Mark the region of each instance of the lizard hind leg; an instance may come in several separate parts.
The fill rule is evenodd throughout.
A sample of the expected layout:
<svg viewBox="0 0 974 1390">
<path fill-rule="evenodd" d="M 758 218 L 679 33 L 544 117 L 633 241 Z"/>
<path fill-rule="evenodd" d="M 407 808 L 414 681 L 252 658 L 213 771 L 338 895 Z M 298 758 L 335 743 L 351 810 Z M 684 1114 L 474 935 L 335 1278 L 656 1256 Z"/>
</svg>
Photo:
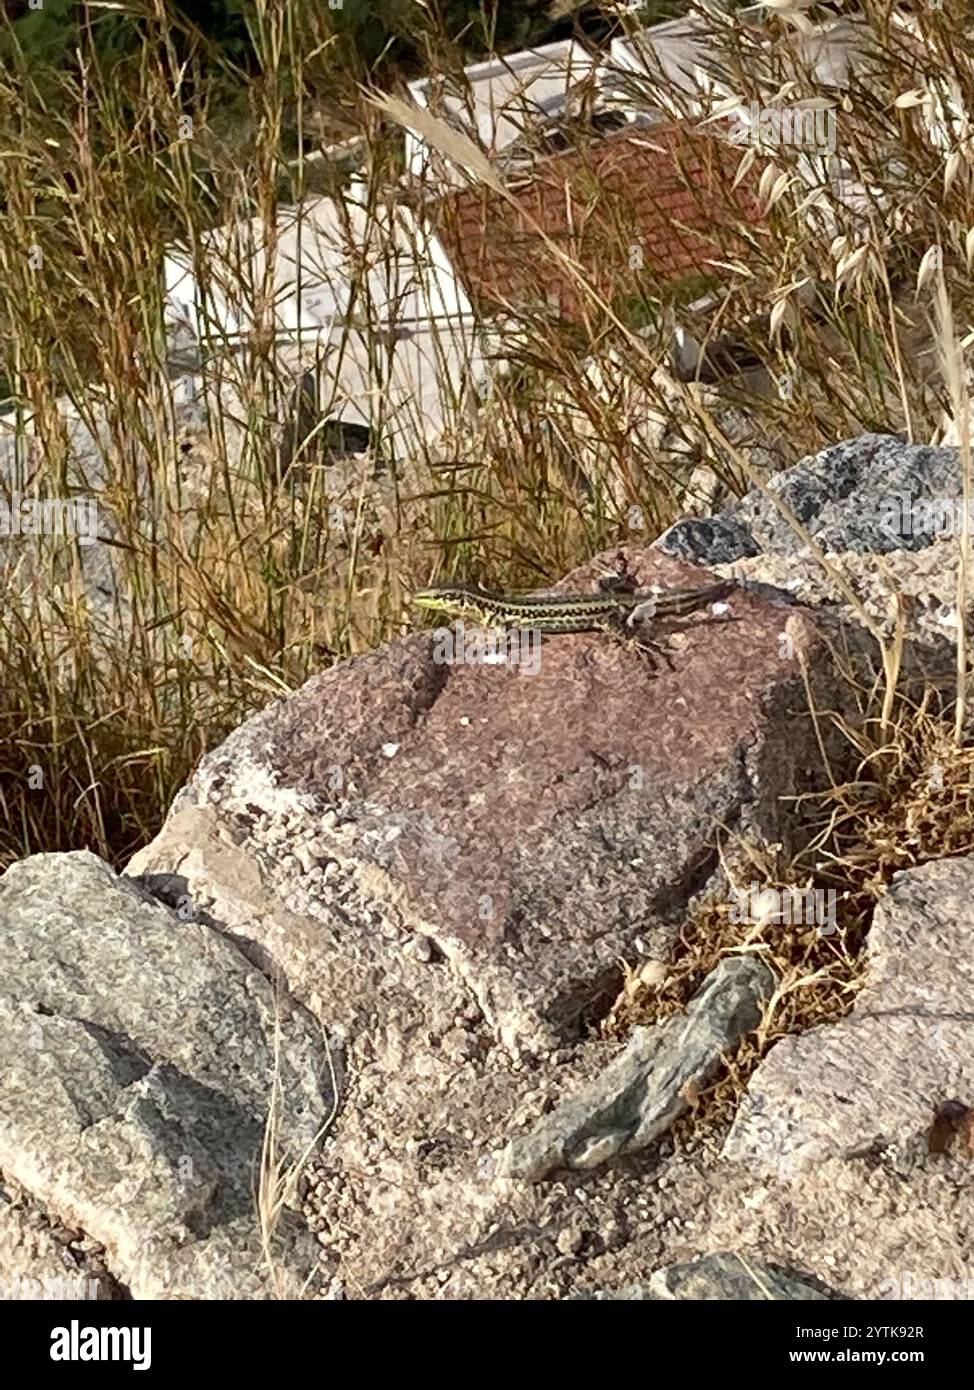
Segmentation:
<svg viewBox="0 0 974 1390">
<path fill-rule="evenodd" d="M 635 636 L 627 624 L 607 624 L 601 629 L 611 636 L 627 650 L 645 657 L 654 669 L 658 669 L 660 657 L 669 669 L 673 670 L 672 654 L 665 645 L 647 638 Z"/>
</svg>

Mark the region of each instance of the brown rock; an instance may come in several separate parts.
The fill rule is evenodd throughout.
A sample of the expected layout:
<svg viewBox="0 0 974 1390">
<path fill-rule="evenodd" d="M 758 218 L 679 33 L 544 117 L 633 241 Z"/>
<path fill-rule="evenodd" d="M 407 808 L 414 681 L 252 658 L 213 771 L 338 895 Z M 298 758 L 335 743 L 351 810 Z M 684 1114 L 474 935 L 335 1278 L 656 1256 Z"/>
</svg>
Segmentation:
<svg viewBox="0 0 974 1390">
<path fill-rule="evenodd" d="M 196 841 L 188 808 L 208 809 L 244 848 L 256 815 L 289 805 L 283 838 L 266 850 L 278 861 L 295 849 L 297 819 L 316 832 L 316 852 L 349 874 L 389 932 L 422 932 L 443 953 L 475 996 L 498 1035 L 511 1047 L 545 1045 L 575 1034 L 586 1011 L 618 982 L 618 962 L 642 950 L 665 957 L 688 899 L 717 870 L 716 837 L 721 826 L 787 843 L 794 833 L 789 797 L 818 783 L 820 766 L 798 662 L 812 672 L 821 705 L 840 702 L 820 624 L 809 613 L 739 591 L 726 600 L 725 610 L 656 623 L 652 635 L 669 652 L 654 661 L 598 633 L 547 638 L 535 676 L 514 665 L 436 665 L 432 633 L 418 632 L 372 654 L 341 664 L 250 721 L 205 760 L 177 803 L 178 816 L 131 868 L 173 872 Z M 714 576 L 656 551 L 622 552 L 620 556 L 639 585 L 705 585 Z M 591 592 L 605 566 L 605 556 L 569 576 L 559 587 Z"/>
<path fill-rule="evenodd" d="M 969 1106 L 956 1099 L 947 1101 L 939 1107 L 928 1134 L 928 1153 L 944 1153 L 953 1145 L 969 1154 L 974 1154 L 974 1114 Z"/>
</svg>

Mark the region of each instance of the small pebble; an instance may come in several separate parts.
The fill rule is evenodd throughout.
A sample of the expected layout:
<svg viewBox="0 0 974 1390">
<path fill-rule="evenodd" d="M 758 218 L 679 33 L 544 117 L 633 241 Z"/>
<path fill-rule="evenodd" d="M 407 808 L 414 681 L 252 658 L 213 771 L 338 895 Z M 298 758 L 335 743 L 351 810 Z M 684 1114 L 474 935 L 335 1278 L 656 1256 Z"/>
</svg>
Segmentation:
<svg viewBox="0 0 974 1390">
<path fill-rule="evenodd" d="M 420 963 L 427 963 L 432 959 L 433 951 L 429 938 L 417 933 L 408 940 L 403 948 L 403 953 L 410 959 Z"/>
</svg>

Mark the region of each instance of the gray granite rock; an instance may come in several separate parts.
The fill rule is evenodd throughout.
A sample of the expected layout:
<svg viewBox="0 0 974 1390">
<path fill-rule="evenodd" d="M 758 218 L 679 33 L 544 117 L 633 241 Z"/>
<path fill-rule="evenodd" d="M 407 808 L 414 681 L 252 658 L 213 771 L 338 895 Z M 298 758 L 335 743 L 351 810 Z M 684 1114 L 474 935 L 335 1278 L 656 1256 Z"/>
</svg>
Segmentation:
<svg viewBox="0 0 974 1390">
<path fill-rule="evenodd" d="M 930 863 L 897 876 L 885 898 L 878 903 L 868 941 L 869 962 L 866 983 L 847 1019 L 779 1040 L 755 1072 L 724 1150 L 727 1157 L 787 1176 L 827 1159 L 863 1156 L 889 1150 L 902 1158 L 926 1153 L 928 1133 L 940 1108 L 951 1099 L 974 1105 L 974 857 L 969 856 Z"/>
<path fill-rule="evenodd" d="M 287 1212 L 273 1242 L 274 1269 L 265 1268 L 254 1207 L 254 1187 L 275 1073 L 275 1023 L 279 1016 L 280 1156 L 292 1162 L 311 1146 L 331 1111 L 330 1071 L 320 1030 L 306 1013 L 281 997 L 230 941 L 200 923 L 182 919 L 131 880 L 119 877 L 91 853 L 80 853 L 37 855 L 12 866 L 0 880 L 0 946 L 5 972 L 0 987 L 0 1169 L 64 1218 L 105 1246 L 114 1275 L 140 1297 L 264 1297 L 285 1289 L 295 1293 L 315 1266 L 312 1239 Z"/>
<path fill-rule="evenodd" d="M 635 1029 L 628 1045 L 591 1084 L 558 1107 L 530 1133 L 511 1140 L 498 1159 L 497 1176 L 540 1180 L 560 1168 L 590 1169 L 618 1155 L 635 1152 L 652 1142 L 688 1107 L 688 1088 L 705 1082 L 715 1073 L 722 1055 L 760 1022 L 762 1001 L 773 991 L 773 975 L 763 963 L 751 956 L 723 960 L 706 979 L 685 1012 L 652 1027 Z"/>
<path fill-rule="evenodd" d="M 650 1278 L 650 1289 L 657 1298 L 671 1300 L 709 1301 L 825 1301 L 826 1295 L 805 1281 L 778 1272 L 762 1261 L 732 1252 L 711 1255 L 656 1271 Z"/>
<path fill-rule="evenodd" d="M 574 1296 L 578 1300 L 621 1301 L 826 1301 L 828 1296 L 806 1281 L 779 1272 L 761 1260 L 731 1252 L 722 1252 L 654 1271 L 647 1284 L 634 1283 L 618 1289 Z"/>
<path fill-rule="evenodd" d="M 958 449 L 910 445 L 891 435 L 867 434 L 841 443 L 805 459 L 768 479 L 768 490 L 782 498 L 824 551 L 883 554 L 897 550 L 919 550 L 935 542 L 946 520 L 951 525 L 962 491 Z M 769 500 L 756 488 L 714 518 L 681 520 L 654 543 L 665 552 L 706 565 L 728 563 L 761 553 L 792 555 L 802 550 L 802 543 Z"/>
<path fill-rule="evenodd" d="M 684 560 L 707 566 L 731 564 L 743 559 L 757 556 L 760 552 L 760 546 L 748 528 L 733 516 L 725 512 L 709 517 L 684 519 L 674 524 L 654 542 L 655 547 Z"/>
</svg>

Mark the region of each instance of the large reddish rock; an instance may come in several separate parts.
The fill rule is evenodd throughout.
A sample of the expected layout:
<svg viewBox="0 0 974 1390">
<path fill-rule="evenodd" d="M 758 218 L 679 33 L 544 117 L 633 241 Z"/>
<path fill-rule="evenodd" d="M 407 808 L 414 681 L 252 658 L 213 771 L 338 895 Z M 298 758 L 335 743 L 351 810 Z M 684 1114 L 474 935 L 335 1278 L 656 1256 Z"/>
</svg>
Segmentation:
<svg viewBox="0 0 974 1390">
<path fill-rule="evenodd" d="M 651 659 L 599 633 L 546 638 L 536 675 L 514 664 L 438 665 L 433 632 L 421 631 L 336 667 L 251 719 L 204 760 L 156 841 L 138 856 L 129 871 L 181 875 L 180 886 L 282 964 L 292 984 L 311 997 L 332 1023 L 353 1012 L 352 1002 L 399 958 L 390 943 L 405 944 L 404 956 L 445 958 L 463 994 L 470 990 L 496 1035 L 514 1050 L 571 1038 L 618 981 L 621 960 L 668 953 L 690 897 L 716 878 L 718 837 L 749 836 L 788 843 L 796 832 L 792 797 L 824 780 L 801 668 L 805 669 L 819 709 L 843 703 L 822 618 L 779 599 L 740 590 L 716 608 L 653 626 L 664 652 Z M 715 576 L 662 553 L 619 552 L 639 584 L 705 585 Z M 563 580 L 562 588 L 591 592 L 606 565 L 603 556 Z M 247 876 L 261 879 L 261 906 L 239 884 Z M 208 855 L 199 848 L 218 839 L 230 857 Z"/>
</svg>

